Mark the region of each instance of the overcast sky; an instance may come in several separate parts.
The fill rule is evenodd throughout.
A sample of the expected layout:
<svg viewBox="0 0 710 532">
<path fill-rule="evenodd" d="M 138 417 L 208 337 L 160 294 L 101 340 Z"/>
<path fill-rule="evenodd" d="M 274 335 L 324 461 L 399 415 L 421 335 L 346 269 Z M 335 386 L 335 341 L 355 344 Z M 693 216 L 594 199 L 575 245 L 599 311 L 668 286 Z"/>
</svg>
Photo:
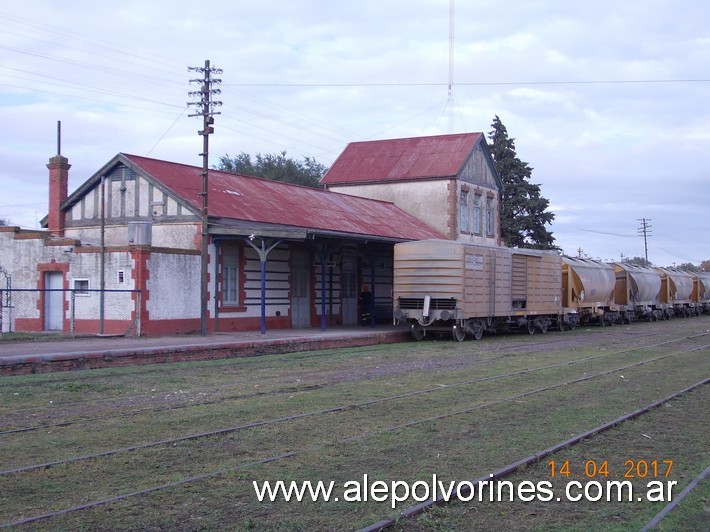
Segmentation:
<svg viewBox="0 0 710 532">
<path fill-rule="evenodd" d="M 557 218 L 551 228 L 564 253 L 611 260 L 644 255 L 644 240 L 637 235 L 641 217 L 651 219 L 648 259 L 662 266 L 710 259 L 709 215 L 710 193 L 710 3 L 705 0 L 643 0 L 576 2 L 565 0 L 457 0 L 455 7 L 453 105 L 449 105 L 449 0 L 368 0 L 325 3 L 321 0 L 282 0 L 193 2 L 149 0 L 115 2 L 30 0 L 0 6 L 0 218 L 30 229 L 47 213 L 47 160 L 57 152 L 56 123 L 62 121 L 62 154 L 70 160 L 70 194 L 120 151 L 201 166 L 201 119 L 189 116 L 187 91 L 198 89 L 187 66 L 204 66 L 205 59 L 223 69 L 219 112 L 210 142 L 211 166 L 224 154 L 286 152 L 294 158 L 309 156 L 329 166 L 349 142 L 462 132 L 489 132 L 497 114 L 515 141 L 518 156 L 533 167 L 532 182 L 539 183 Z"/>
</svg>

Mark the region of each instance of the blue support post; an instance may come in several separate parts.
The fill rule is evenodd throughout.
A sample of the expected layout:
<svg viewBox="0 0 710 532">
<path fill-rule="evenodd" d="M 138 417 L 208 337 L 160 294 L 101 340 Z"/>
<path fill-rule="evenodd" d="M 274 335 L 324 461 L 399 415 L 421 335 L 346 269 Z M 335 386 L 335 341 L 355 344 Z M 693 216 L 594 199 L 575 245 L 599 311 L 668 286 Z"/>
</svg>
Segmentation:
<svg viewBox="0 0 710 532">
<path fill-rule="evenodd" d="M 375 312 L 376 307 L 375 282 L 375 271 L 374 260 L 370 260 L 371 274 L 371 283 L 370 283 L 372 295 L 370 305 L 370 326 L 374 328 L 376 319 Z"/>
<path fill-rule="evenodd" d="M 266 330 L 265 291 L 266 291 L 266 257 L 264 256 L 261 260 L 261 335 L 265 334 Z"/>
<path fill-rule="evenodd" d="M 322 252 L 320 259 L 321 259 L 321 330 L 324 331 L 326 330 L 326 292 L 325 288 L 326 282 L 326 270 L 327 254 Z"/>
<path fill-rule="evenodd" d="M 266 239 L 260 238 L 261 243 L 260 247 L 256 246 L 253 241 L 258 237 L 251 235 L 250 237 L 244 238 L 245 242 L 249 244 L 257 253 L 259 255 L 261 266 L 261 334 L 265 334 L 266 330 L 266 303 L 265 299 L 266 285 L 266 265 L 268 254 L 282 242 L 280 239 L 275 241 L 269 246 L 267 247 Z"/>
</svg>

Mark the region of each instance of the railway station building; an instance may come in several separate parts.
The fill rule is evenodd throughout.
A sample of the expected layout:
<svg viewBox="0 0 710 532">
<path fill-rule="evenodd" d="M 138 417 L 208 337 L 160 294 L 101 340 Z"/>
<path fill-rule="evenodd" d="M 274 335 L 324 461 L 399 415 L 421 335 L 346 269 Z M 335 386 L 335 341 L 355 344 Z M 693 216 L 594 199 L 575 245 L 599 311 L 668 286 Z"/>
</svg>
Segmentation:
<svg viewBox="0 0 710 532">
<path fill-rule="evenodd" d="M 324 177 L 320 190 L 210 169 L 208 178 L 207 331 L 223 331 L 356 325 L 362 320 L 357 300 L 365 284 L 371 294 L 370 323 L 392 321 L 392 256 L 395 243 L 414 240 L 451 239 L 499 245 L 498 196 L 500 185 L 482 133 L 351 143 Z M 68 195 L 69 160 L 59 154 L 49 159 L 49 209 L 41 231 L 31 231 L 0 226 L 0 289 L 9 288 L 3 295 L 1 330 L 150 335 L 197 332 L 201 325 L 202 171 L 200 167 L 120 153 Z"/>
<path fill-rule="evenodd" d="M 329 190 L 357 196 L 392 202 L 450 239 L 474 244 L 500 246 L 499 193 L 503 189 L 483 133 L 459 134 L 350 143 L 323 178 L 322 183 Z"/>
</svg>

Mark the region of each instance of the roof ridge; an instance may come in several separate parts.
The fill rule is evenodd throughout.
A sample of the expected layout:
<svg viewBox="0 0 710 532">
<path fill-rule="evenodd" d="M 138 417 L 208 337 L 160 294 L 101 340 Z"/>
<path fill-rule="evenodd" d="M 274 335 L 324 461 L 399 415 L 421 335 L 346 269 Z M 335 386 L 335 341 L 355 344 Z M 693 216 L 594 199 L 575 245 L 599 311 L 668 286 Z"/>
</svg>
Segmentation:
<svg viewBox="0 0 710 532">
<path fill-rule="evenodd" d="M 457 133 L 434 135 L 422 135 L 411 137 L 403 137 L 383 139 L 373 139 L 349 142 L 349 144 L 376 142 L 381 143 L 399 141 L 406 140 L 404 141 L 423 139 L 442 139 L 448 137 L 462 137 L 483 135 L 483 132 L 464 132 L 462 133 Z"/>
</svg>

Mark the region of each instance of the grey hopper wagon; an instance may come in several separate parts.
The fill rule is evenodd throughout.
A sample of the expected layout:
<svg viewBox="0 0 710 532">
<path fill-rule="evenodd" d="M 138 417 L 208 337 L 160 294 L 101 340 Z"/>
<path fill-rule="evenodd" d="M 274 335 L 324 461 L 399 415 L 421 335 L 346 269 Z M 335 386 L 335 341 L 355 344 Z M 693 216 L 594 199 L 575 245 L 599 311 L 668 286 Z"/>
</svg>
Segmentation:
<svg viewBox="0 0 710 532">
<path fill-rule="evenodd" d="M 589 259 L 582 258 L 562 257 L 562 292 L 563 304 L 565 308 L 577 310 L 581 323 L 596 321 L 601 325 L 613 323 L 620 319 L 619 310 L 614 300 L 615 274 L 613 265 L 606 264 Z"/>
<path fill-rule="evenodd" d="M 649 321 L 661 319 L 668 319 L 670 316 L 660 304 L 659 299 L 659 294 L 661 290 L 661 276 L 655 268 L 625 263 L 614 263 L 616 278 L 615 291 L 615 302 L 619 305 L 620 319 L 621 323 L 629 323 L 635 319 L 645 319 Z"/>
<path fill-rule="evenodd" d="M 660 304 L 663 305 L 667 313 L 684 317 L 696 315 L 696 304 L 692 299 L 693 287 L 694 283 L 692 275 L 688 272 L 674 268 L 657 268 L 661 278 L 661 288 L 659 299 Z"/>
<path fill-rule="evenodd" d="M 710 272 L 692 272 L 693 280 L 693 290 L 691 298 L 696 304 L 696 308 L 698 312 L 710 313 Z"/>
</svg>

